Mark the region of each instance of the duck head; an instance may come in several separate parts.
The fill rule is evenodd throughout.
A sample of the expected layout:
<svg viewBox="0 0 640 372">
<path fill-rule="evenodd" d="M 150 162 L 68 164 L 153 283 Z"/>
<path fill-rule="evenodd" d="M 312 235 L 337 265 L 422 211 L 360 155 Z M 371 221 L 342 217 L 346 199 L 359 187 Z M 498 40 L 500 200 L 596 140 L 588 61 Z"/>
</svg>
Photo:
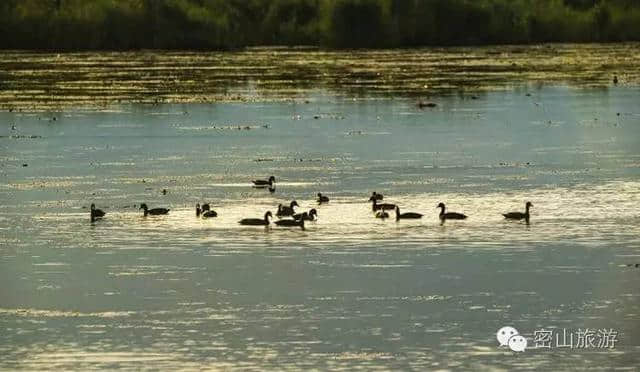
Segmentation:
<svg viewBox="0 0 640 372">
<path fill-rule="evenodd" d="M 268 221 L 270 220 L 268 219 L 273 217 L 271 211 L 267 211 L 264 216 L 264 218 L 267 222 Z"/>
<path fill-rule="evenodd" d="M 142 203 L 139 208 L 140 209 L 142 209 L 147 210 L 148 208 L 146 204 L 147 203 Z"/>
<path fill-rule="evenodd" d="M 90 207 L 91 210 L 95 210 L 95 205 L 93 202 Z"/>
<path fill-rule="evenodd" d="M 526 208 L 534 207 L 533 206 L 533 204 L 531 202 L 527 202 L 526 204 Z"/>
<path fill-rule="evenodd" d="M 315 209 L 311 209 L 308 213 L 310 217 L 313 216 L 311 217 L 317 218 L 317 210 Z"/>
<path fill-rule="evenodd" d="M 442 208 L 444 211 L 445 207 L 445 204 L 441 202 L 437 205 L 436 209 L 437 208 Z"/>
<path fill-rule="evenodd" d="M 201 213 L 200 205 L 198 202 L 196 205 L 196 216 L 199 216 Z"/>
<path fill-rule="evenodd" d="M 294 200 L 294 202 L 293 200 L 290 204 L 290 207 L 293 209 L 294 206 L 299 207 L 298 203 L 296 203 L 298 202 Z"/>
<path fill-rule="evenodd" d="M 270 176 L 269 179 L 269 183 L 275 183 L 276 181 L 274 176 Z"/>
</svg>

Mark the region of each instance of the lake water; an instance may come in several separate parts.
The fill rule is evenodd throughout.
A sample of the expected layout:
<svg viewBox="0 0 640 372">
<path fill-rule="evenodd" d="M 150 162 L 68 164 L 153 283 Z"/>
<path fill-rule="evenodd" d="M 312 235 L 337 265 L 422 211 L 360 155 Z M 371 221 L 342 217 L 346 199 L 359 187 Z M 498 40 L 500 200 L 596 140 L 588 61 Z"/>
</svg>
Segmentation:
<svg viewBox="0 0 640 372">
<path fill-rule="evenodd" d="M 524 86 L 476 95 L 443 95 L 432 99 L 438 107 L 418 109 L 415 99 L 374 96 L 351 98 L 316 89 L 304 100 L 243 103 L 116 105 L 103 110 L 68 108 L 61 112 L 2 112 L 0 134 L 0 369 L 86 369 L 90 368 L 175 369 L 434 369 L 559 370 L 596 367 L 635 370 L 640 363 L 640 268 L 626 266 L 640 263 L 640 91 L 637 87 L 579 88 L 562 86 Z M 256 217 L 296 199 L 303 210 L 317 207 L 319 220 L 306 224 L 306 230 L 239 226 L 239 218 Z M 534 347 L 534 332 L 543 329 L 571 333 L 586 329 L 617 331 L 617 342 L 609 348 L 562 347 L 553 342 L 552 348 Z M 418 222 L 374 219 L 368 199 L 372 191 L 385 194 L 384 202 L 398 203 L 403 210 L 425 214 Z M 510 324 L 528 339 L 529 348 L 521 354 L 497 345 L 496 330 Z M 533 202 L 531 223 L 505 221 L 501 213 L 524 210 L 525 201 Z M 440 202 L 470 218 L 440 224 L 436 205 Z M 194 204 L 209 201 L 220 217 L 205 220 L 195 217 Z M 276 176 L 276 193 L 251 188 L 250 180 Z M 138 205 L 172 208 L 168 216 L 143 217 Z M 104 219 L 90 224 L 88 207 L 92 202 L 108 213 Z M 332 201 L 318 207 L 314 195 L 325 192 Z"/>
</svg>

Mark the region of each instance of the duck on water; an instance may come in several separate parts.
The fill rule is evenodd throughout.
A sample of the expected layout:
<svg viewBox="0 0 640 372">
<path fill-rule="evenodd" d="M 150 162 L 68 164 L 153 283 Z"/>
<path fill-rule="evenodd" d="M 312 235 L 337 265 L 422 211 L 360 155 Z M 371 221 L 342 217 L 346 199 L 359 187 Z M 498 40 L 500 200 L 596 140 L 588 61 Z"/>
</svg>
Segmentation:
<svg viewBox="0 0 640 372">
<path fill-rule="evenodd" d="M 318 193 L 317 196 L 318 196 L 318 200 L 317 200 L 319 204 L 328 203 L 330 198 L 325 195 L 320 194 L 322 193 Z"/>
<path fill-rule="evenodd" d="M 409 212 L 404 213 L 400 213 L 400 208 L 396 205 L 395 211 L 396 215 L 396 219 L 397 221 L 401 219 L 419 219 L 423 217 L 423 215 L 419 213 Z"/>
<path fill-rule="evenodd" d="M 524 213 L 520 212 L 512 212 L 504 214 L 502 215 L 507 219 L 520 220 L 524 219 L 528 222 L 530 217 L 530 213 L 529 211 L 531 207 L 533 207 L 532 203 L 528 201 L 525 205 L 525 211 Z"/>
<path fill-rule="evenodd" d="M 196 204 L 196 217 L 202 216 L 204 218 L 217 217 L 217 212 L 212 210 L 210 210 L 210 205 L 207 203 L 203 204 L 201 208 L 200 203 Z"/>
<path fill-rule="evenodd" d="M 292 216 L 294 220 L 305 219 L 303 220 L 309 221 L 313 221 L 317 220 L 317 211 L 314 207 L 314 209 L 312 209 L 308 212 L 299 213 L 295 214 Z"/>
<path fill-rule="evenodd" d="M 272 218 L 272 214 L 271 211 L 267 211 L 265 214 L 263 219 L 255 218 L 247 218 L 243 219 L 238 222 L 240 225 L 251 226 L 263 226 L 268 227 L 270 223 L 269 217 L 270 218 Z"/>
<path fill-rule="evenodd" d="M 297 202 L 295 200 L 290 203 L 290 206 L 283 206 L 282 204 L 278 205 L 278 210 L 276 214 L 277 217 L 283 217 L 292 216 L 295 214 L 294 207 L 295 207 L 299 206 Z"/>
<path fill-rule="evenodd" d="M 202 217 L 205 218 L 217 217 L 218 215 L 216 211 L 210 209 L 210 205 L 207 203 L 206 203 L 202 205 L 201 213 L 202 211 Z"/>
<path fill-rule="evenodd" d="M 106 213 L 103 211 L 99 209 L 96 209 L 95 205 L 93 202 L 90 207 L 91 208 L 90 213 L 91 218 L 91 222 L 93 222 L 97 219 L 100 219 L 105 216 Z"/>
<path fill-rule="evenodd" d="M 268 186 L 271 188 L 276 181 L 274 176 L 270 176 L 268 180 L 256 180 L 252 181 L 254 185 L 254 187 L 258 187 L 263 188 Z"/>
<path fill-rule="evenodd" d="M 449 219 L 454 220 L 462 220 L 467 218 L 467 216 L 463 214 L 454 212 L 449 212 L 445 213 L 445 204 L 441 202 L 436 208 L 441 208 L 440 212 L 439 217 L 442 222 Z"/>
<path fill-rule="evenodd" d="M 167 215 L 170 210 L 171 209 L 163 208 L 158 208 L 148 209 L 148 207 L 146 203 L 142 203 L 139 209 L 143 209 L 144 211 L 144 216 L 151 215 Z"/>
</svg>

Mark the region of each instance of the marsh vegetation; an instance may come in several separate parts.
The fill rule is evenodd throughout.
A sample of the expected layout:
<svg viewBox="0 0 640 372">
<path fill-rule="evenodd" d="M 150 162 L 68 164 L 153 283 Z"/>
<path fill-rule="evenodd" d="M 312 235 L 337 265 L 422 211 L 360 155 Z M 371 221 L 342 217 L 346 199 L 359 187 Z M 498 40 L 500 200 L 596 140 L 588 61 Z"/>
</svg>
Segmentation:
<svg viewBox="0 0 640 372">
<path fill-rule="evenodd" d="M 249 0 L 6 0 L 0 3 L 0 47 L 6 49 L 50 49 L 63 50 L 108 49 L 125 50 L 145 48 L 164 49 L 225 49 L 261 45 L 309 45 L 344 48 L 363 47 L 396 47 L 551 42 L 603 42 L 640 40 L 640 3 L 631 0 Z"/>
</svg>

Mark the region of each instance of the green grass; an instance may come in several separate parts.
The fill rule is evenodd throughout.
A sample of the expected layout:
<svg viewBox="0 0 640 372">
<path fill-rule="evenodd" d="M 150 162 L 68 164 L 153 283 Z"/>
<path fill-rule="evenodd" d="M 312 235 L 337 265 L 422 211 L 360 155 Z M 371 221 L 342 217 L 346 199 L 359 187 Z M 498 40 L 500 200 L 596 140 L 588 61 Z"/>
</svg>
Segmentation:
<svg viewBox="0 0 640 372">
<path fill-rule="evenodd" d="M 313 45 L 337 48 L 407 47 L 433 45 L 474 45 L 549 42 L 606 42 L 640 40 L 640 2 L 632 0 L 3 0 L 0 4 L 0 48 L 66 50 L 103 49 L 125 50 L 134 49 L 225 49 L 261 45 Z"/>
</svg>

